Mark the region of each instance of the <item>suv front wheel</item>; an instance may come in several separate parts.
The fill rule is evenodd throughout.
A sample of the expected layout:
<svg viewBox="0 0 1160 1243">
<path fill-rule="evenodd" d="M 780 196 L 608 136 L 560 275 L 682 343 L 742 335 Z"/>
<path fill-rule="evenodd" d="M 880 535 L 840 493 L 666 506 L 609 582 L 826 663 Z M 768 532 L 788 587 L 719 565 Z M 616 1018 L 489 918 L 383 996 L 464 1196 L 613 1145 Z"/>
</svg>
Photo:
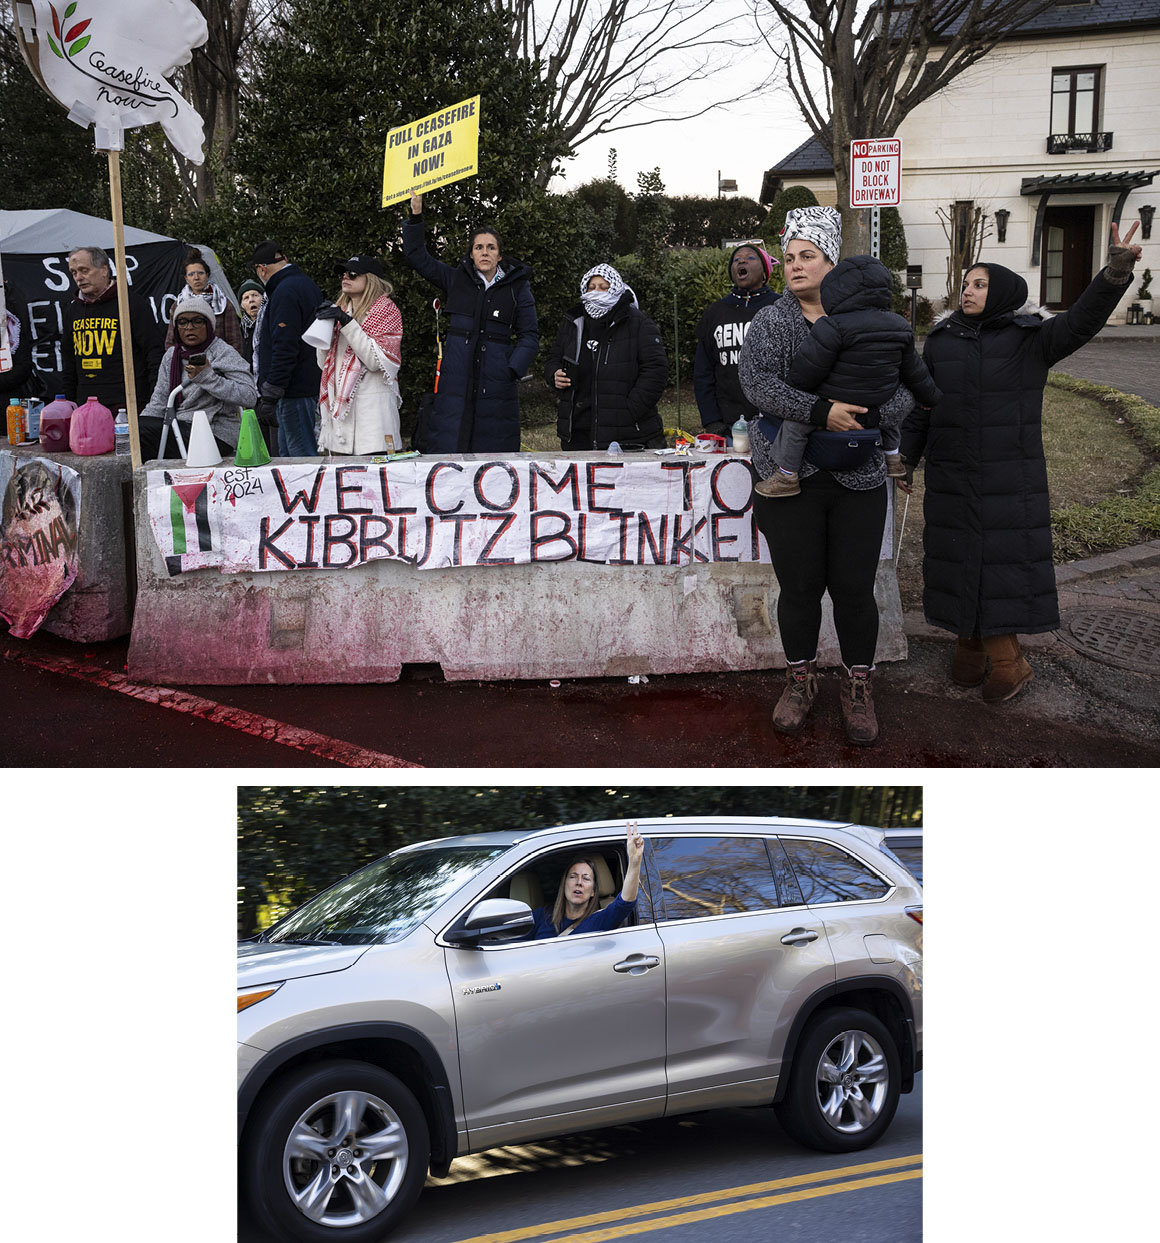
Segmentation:
<svg viewBox="0 0 1160 1243">
<path fill-rule="evenodd" d="M 874 1016 L 862 1010 L 844 1008 L 825 1011 L 811 1022 L 801 1037 L 790 1071 L 790 1083 L 784 1099 L 776 1107 L 777 1117 L 790 1136 L 809 1147 L 832 1152 L 851 1152 L 870 1146 L 883 1134 L 894 1116 L 900 1093 L 901 1067 L 898 1051 L 889 1030 Z"/>
<path fill-rule="evenodd" d="M 346 1243 L 365 1243 L 382 1238 L 413 1205 L 422 1188 L 428 1168 L 429 1136 L 425 1116 L 410 1090 L 394 1076 L 371 1064 L 349 1061 L 304 1068 L 281 1081 L 256 1110 L 245 1154 L 243 1167 L 252 1207 L 261 1224 L 277 1237 L 289 1237 L 307 1243 L 323 1243 L 341 1238 Z"/>
</svg>

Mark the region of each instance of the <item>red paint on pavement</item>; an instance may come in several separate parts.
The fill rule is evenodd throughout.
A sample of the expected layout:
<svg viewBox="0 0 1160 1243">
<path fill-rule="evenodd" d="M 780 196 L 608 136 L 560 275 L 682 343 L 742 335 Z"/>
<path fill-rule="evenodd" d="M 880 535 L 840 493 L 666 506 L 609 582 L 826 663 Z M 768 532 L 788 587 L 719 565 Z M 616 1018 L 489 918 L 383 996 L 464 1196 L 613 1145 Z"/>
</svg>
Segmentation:
<svg viewBox="0 0 1160 1243">
<path fill-rule="evenodd" d="M 398 768 L 419 768 L 424 766 L 408 762 L 398 757 L 362 748 L 344 741 L 171 688 L 136 684 L 121 674 L 63 656 L 50 656 L 8 651 L 5 658 L 50 672 L 75 678 L 157 706 L 188 714 L 349 767 Z"/>
</svg>

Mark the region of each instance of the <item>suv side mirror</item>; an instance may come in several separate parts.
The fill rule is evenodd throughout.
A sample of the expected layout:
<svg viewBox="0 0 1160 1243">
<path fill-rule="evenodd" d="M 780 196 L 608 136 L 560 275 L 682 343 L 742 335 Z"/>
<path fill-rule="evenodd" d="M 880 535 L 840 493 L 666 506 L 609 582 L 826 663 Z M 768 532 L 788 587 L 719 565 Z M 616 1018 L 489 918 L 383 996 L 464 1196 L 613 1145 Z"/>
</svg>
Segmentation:
<svg viewBox="0 0 1160 1243">
<path fill-rule="evenodd" d="M 508 899 L 485 899 L 475 904 L 460 922 L 445 933 L 445 938 L 450 944 L 476 948 L 484 939 L 515 940 L 527 937 L 534 931 L 535 923 L 530 907 L 524 902 Z"/>
</svg>

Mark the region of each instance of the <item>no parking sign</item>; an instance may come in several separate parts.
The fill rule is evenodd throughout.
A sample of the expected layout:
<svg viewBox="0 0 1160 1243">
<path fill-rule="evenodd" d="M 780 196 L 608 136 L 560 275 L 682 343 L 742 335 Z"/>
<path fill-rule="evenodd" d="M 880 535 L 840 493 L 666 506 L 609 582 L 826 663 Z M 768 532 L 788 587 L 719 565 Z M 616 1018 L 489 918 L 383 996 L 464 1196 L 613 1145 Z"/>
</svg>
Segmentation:
<svg viewBox="0 0 1160 1243">
<path fill-rule="evenodd" d="M 896 138 L 855 140 L 851 142 L 850 167 L 850 206 L 857 209 L 900 205 L 901 157 L 901 140 Z"/>
</svg>

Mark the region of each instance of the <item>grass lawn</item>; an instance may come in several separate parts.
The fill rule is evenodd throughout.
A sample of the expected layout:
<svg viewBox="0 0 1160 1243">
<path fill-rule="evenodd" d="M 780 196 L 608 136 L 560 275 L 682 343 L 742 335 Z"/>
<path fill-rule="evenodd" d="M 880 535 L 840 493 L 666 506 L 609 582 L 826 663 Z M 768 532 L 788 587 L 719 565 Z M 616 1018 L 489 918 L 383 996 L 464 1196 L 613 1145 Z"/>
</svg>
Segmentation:
<svg viewBox="0 0 1160 1243">
<path fill-rule="evenodd" d="M 1056 563 L 1062 563 L 1160 536 L 1160 411 L 1135 398 L 1080 380 L 1055 374 L 1044 393 L 1043 436 L 1051 495 Z M 538 376 L 521 387 L 522 448 L 532 451 L 557 450 L 555 398 Z M 922 474 L 920 470 L 909 506 L 898 565 L 898 577 L 904 608 L 921 608 Z M 676 390 L 668 389 L 659 407 L 666 427 L 696 432 L 701 426 L 691 382 L 682 385 L 679 416 Z M 902 503 L 896 506 L 896 540 L 901 527 Z"/>
</svg>

